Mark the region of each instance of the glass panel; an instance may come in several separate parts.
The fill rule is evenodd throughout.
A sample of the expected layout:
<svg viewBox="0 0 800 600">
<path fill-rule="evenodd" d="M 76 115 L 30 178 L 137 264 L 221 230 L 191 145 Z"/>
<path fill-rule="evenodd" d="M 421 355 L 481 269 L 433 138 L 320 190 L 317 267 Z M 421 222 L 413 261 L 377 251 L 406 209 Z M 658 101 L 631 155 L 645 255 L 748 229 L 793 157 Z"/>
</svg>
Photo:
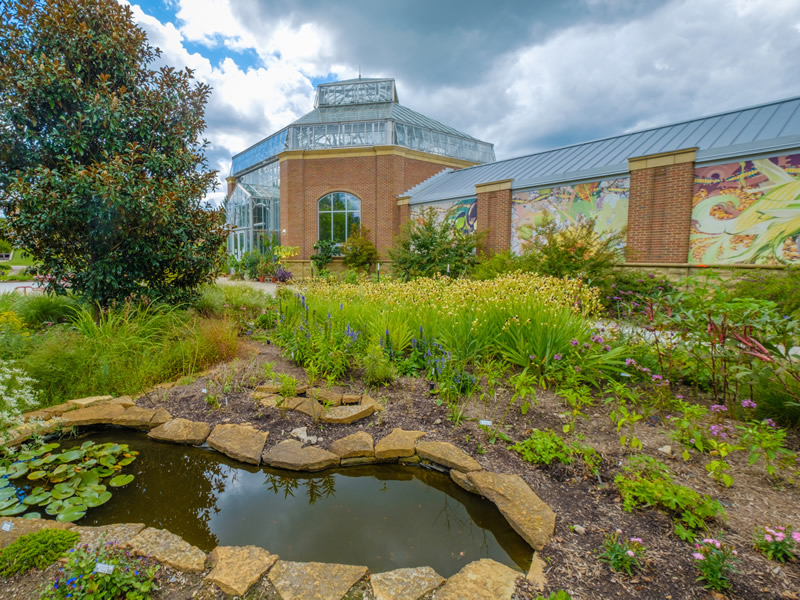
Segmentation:
<svg viewBox="0 0 800 600">
<path fill-rule="evenodd" d="M 353 234 L 358 232 L 360 229 L 360 212 L 354 212 L 350 213 L 347 213 L 347 233 L 348 237 Z"/>
<path fill-rule="evenodd" d="M 320 212 L 319 215 L 319 240 L 331 240 L 331 213 L 324 213 Z"/>
<path fill-rule="evenodd" d="M 319 211 L 331 211 L 331 195 L 325 195 L 319 202 Z"/>
<path fill-rule="evenodd" d="M 346 210 L 345 198 L 348 194 L 336 193 L 332 194 L 333 198 L 333 211 L 342 211 Z"/>
<path fill-rule="evenodd" d="M 347 194 L 347 209 L 353 211 L 351 210 L 356 210 L 356 211 L 360 210 L 360 200 L 351 194 Z"/>
<path fill-rule="evenodd" d="M 347 222 L 345 213 L 333 213 L 333 242 L 342 243 L 346 241 L 346 232 Z"/>
</svg>

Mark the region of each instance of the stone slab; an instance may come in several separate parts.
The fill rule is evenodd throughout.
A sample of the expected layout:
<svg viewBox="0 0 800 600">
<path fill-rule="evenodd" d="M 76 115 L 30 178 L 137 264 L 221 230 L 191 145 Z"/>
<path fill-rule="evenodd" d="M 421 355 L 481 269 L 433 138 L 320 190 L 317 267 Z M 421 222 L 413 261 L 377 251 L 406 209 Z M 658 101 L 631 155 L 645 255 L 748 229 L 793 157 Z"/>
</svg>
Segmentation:
<svg viewBox="0 0 800 600">
<path fill-rule="evenodd" d="M 418 600 L 442 584 L 445 580 L 430 567 L 421 567 L 419 568 L 404 568 L 372 575 L 370 579 L 373 591 L 375 595 L 375 600 Z"/>
<path fill-rule="evenodd" d="M 281 396 L 274 394 L 267 394 L 265 395 L 255 395 L 253 396 L 260 406 L 266 408 L 277 408 L 281 400 Z"/>
<path fill-rule="evenodd" d="M 134 537 L 143 531 L 146 526 L 142 523 L 125 523 L 123 524 L 114 524 L 94 527 L 90 526 L 78 526 L 74 528 L 80 535 L 80 545 L 87 545 L 92 549 L 98 548 L 104 544 L 110 542 L 119 545 L 125 545 Z"/>
<path fill-rule="evenodd" d="M 131 396 L 125 395 L 126 396 L 121 396 L 108 401 L 109 404 L 119 404 L 124 408 L 128 408 L 136 405 L 135 402 Z"/>
<path fill-rule="evenodd" d="M 237 547 L 225 546 L 217 546 L 208 557 L 214 569 L 203 579 L 216 585 L 226 594 L 237 596 L 243 596 L 274 564 L 278 559 L 278 555 L 270 554 L 267 550 L 253 546 Z"/>
<path fill-rule="evenodd" d="M 375 411 L 375 407 L 372 405 L 363 406 L 359 404 L 345 405 L 333 407 L 323 413 L 320 420 L 326 423 L 343 424 L 349 424 L 372 415 Z"/>
<path fill-rule="evenodd" d="M 148 437 L 158 440 L 191 445 L 199 445 L 205 442 L 211 431 L 211 427 L 208 423 L 191 421 L 186 419 L 178 418 L 167 422 L 153 429 L 148 433 Z"/>
<path fill-rule="evenodd" d="M 4 548 L 23 535 L 33 533 L 45 528 L 66 529 L 73 529 L 75 524 L 69 523 L 64 523 L 52 520 L 38 519 L 28 519 L 13 517 L 0 517 L 0 523 L 5 522 L 10 522 L 13 526 L 10 532 L 0 530 L 0 548 Z"/>
<path fill-rule="evenodd" d="M 448 579 L 444 585 L 436 594 L 436 600 L 511 600 L 516 586 L 516 578 L 522 574 L 491 559 L 482 559 L 466 565 L 457 573 Z"/>
<path fill-rule="evenodd" d="M 450 469 L 450 475 L 451 479 L 460 487 L 465 490 L 472 493 L 477 493 L 475 486 L 470 482 L 468 476 L 464 473 L 454 469 Z"/>
<path fill-rule="evenodd" d="M 125 408 L 122 414 L 116 417 L 112 420 L 112 424 L 126 427 L 140 429 L 152 429 L 151 422 L 156 413 L 156 409 L 150 409 L 134 406 L 129 408 Z"/>
<path fill-rule="evenodd" d="M 256 387 L 255 391 L 256 393 L 273 394 L 278 394 L 280 390 L 280 386 L 276 384 L 264 384 Z"/>
<path fill-rule="evenodd" d="M 341 600 L 352 586 L 367 575 L 367 567 L 312 562 L 308 563 L 290 562 L 279 560 L 270 571 L 268 576 L 271 582 L 278 592 L 283 600 Z"/>
<path fill-rule="evenodd" d="M 360 404 L 362 399 L 362 395 L 358 394 L 342 394 L 342 404 Z"/>
<path fill-rule="evenodd" d="M 343 459 L 359 457 L 374 457 L 374 442 L 371 435 L 364 431 L 360 431 L 335 441 L 330 444 L 329 450 Z"/>
<path fill-rule="evenodd" d="M 540 558 L 538 554 L 534 554 L 533 558 L 527 577 L 533 586 L 537 591 L 541 592 L 545 589 L 547 581 L 545 570 L 547 566 L 544 560 Z"/>
<path fill-rule="evenodd" d="M 259 465 L 261 460 L 261 456 L 269 433 L 260 431 L 249 425 L 222 424 L 216 426 L 208 437 L 206 441 L 209 446 L 226 455 L 242 462 Z"/>
<path fill-rule="evenodd" d="M 384 407 L 376 400 L 370 396 L 366 394 L 362 396 L 361 405 L 366 407 L 367 406 L 373 406 L 376 412 L 382 411 Z"/>
<path fill-rule="evenodd" d="M 380 460 L 407 457 L 414 455 L 417 441 L 425 435 L 425 432 L 395 428 L 391 433 L 380 440 L 375 447 L 375 456 Z"/>
<path fill-rule="evenodd" d="M 446 442 L 426 441 L 421 440 L 416 445 L 416 453 L 423 459 L 428 460 L 455 470 L 466 472 L 481 470 L 481 466 L 478 462 L 463 451 L 452 444 Z"/>
<path fill-rule="evenodd" d="M 99 424 L 111 424 L 115 418 L 120 417 L 125 409 L 119 404 L 102 403 L 97 405 L 81 408 L 64 413 L 62 416 L 64 426 L 83 426 Z"/>
<path fill-rule="evenodd" d="M 265 451 L 262 455 L 262 462 L 272 467 L 300 471 L 319 471 L 339 464 L 340 460 L 338 456 L 321 448 L 310 446 L 304 448 L 302 443 L 296 440 L 286 440 Z"/>
<path fill-rule="evenodd" d="M 324 409 L 320 403 L 311 398 L 305 398 L 302 402 L 297 405 L 294 410 L 312 417 L 315 421 L 320 419 L 324 413 Z"/>
<path fill-rule="evenodd" d="M 168 422 L 173 418 L 171 414 L 165 408 L 161 407 L 155 410 L 156 411 L 150 423 L 153 428 Z"/>
<path fill-rule="evenodd" d="M 146 528 L 128 541 L 127 545 L 136 554 L 144 556 L 151 556 L 160 562 L 176 569 L 189 572 L 202 572 L 205 567 L 206 554 L 201 550 L 191 545 L 180 537 L 164 529 Z"/>
<path fill-rule="evenodd" d="M 70 400 L 66 404 L 70 405 L 76 408 L 84 408 L 101 403 L 107 401 L 112 400 L 113 396 L 109 395 L 102 395 Z"/>
<path fill-rule="evenodd" d="M 478 493 L 494 503 L 512 527 L 516 531 L 536 550 L 542 550 L 553 534 L 555 525 L 555 514 L 551 508 L 541 500 L 519 476 L 503 474 L 486 471 L 474 471 L 467 474 Z"/>
<path fill-rule="evenodd" d="M 337 406 L 342 404 L 342 394 L 334 391 L 318 388 L 312 388 L 308 391 L 307 395 L 315 399 L 324 404 L 331 406 Z"/>
<path fill-rule="evenodd" d="M 341 459 L 340 465 L 343 467 L 350 466 L 359 466 L 375 464 L 379 461 L 373 456 L 371 457 L 365 457 L 345 458 Z"/>
</svg>

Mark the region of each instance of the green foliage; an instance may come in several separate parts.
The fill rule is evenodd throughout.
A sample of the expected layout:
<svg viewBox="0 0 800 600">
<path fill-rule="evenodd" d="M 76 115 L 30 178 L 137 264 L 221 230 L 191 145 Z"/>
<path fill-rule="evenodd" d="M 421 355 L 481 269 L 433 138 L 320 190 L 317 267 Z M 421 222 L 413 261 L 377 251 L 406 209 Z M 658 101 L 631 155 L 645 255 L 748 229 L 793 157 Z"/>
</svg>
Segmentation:
<svg viewBox="0 0 800 600">
<path fill-rule="evenodd" d="M 27 327 L 35 329 L 40 327 L 46 323 L 65 323 L 69 322 L 80 305 L 76 299 L 70 296 L 39 295 L 21 296 L 18 301 L 14 303 L 13 310 L 24 320 Z"/>
<path fill-rule="evenodd" d="M 208 169 L 201 134 L 205 127 L 203 113 L 211 88 L 194 82 L 190 69 L 152 68 L 160 52 L 147 43 L 145 31 L 135 25 L 131 8 L 110 0 L 61 0 L 56 7 L 46 2 L 16 0 L 8 4 L 3 21 L 3 60 L 0 66 L 0 192 L 0 209 L 6 216 L 13 245 L 25 249 L 48 276 L 50 290 L 61 293 L 68 287 L 101 307 L 136 296 L 172 302 L 189 300 L 199 285 L 214 278 L 221 256 L 220 250 L 227 233 L 220 212 L 203 205 L 203 198 L 215 184 L 215 172 Z"/>
<path fill-rule="evenodd" d="M 704 588 L 720 591 L 730 587 L 729 574 L 736 571 L 735 566 L 737 553 L 732 547 L 713 538 L 707 538 L 697 545 L 692 555 L 694 559 L 694 565 L 700 574 L 696 580 L 705 582 Z"/>
<path fill-rule="evenodd" d="M 12 245 L 11 245 L 10 241 L 7 240 L 0 237 L 0 253 L 11 253 L 12 249 Z"/>
<path fill-rule="evenodd" d="M 317 251 L 310 255 L 310 259 L 319 273 L 323 271 L 332 261 L 334 257 L 338 255 L 338 244 L 332 240 L 324 239 L 316 242 L 313 247 Z"/>
<path fill-rule="evenodd" d="M 621 473 L 615 477 L 615 483 L 623 499 L 623 508 L 629 512 L 638 507 L 653 507 L 667 510 L 671 514 L 676 525 L 675 532 L 684 539 L 693 539 L 695 530 L 705 529 L 709 520 L 724 517 L 726 513 L 720 502 L 687 487 L 674 483 L 668 468 L 664 463 L 650 457 L 640 455 L 632 457 Z"/>
<path fill-rule="evenodd" d="M 509 251 L 503 251 L 492 255 L 480 254 L 478 260 L 471 273 L 471 277 L 476 280 L 489 280 L 497 277 L 523 268 L 522 262 L 520 258 Z"/>
<path fill-rule="evenodd" d="M 425 210 L 418 220 L 411 220 L 404 225 L 396 239 L 395 244 L 389 253 L 392 260 L 394 274 L 404 281 L 418 277 L 430 277 L 437 274 L 447 274 L 448 268 L 451 276 L 457 277 L 468 273 L 477 261 L 476 252 L 483 242 L 482 234 L 464 233 L 455 223 L 448 219 L 439 221 L 434 210 Z"/>
<path fill-rule="evenodd" d="M 530 437 L 509 447 L 510 449 L 519 453 L 523 459 L 529 462 L 548 465 L 555 461 L 568 465 L 572 463 L 572 450 L 568 444 L 557 434 L 551 430 L 537 430 L 532 433 Z"/>
<path fill-rule="evenodd" d="M 73 547 L 80 537 L 77 532 L 58 529 L 47 528 L 21 536 L 11 544 L 0 551 L 0 577 L 6 578 L 18 574 L 22 574 L 34 568 L 42 569 L 52 564 L 67 550 Z"/>
<path fill-rule="evenodd" d="M 134 556 L 112 543 L 108 542 L 94 549 L 84 544 L 70 554 L 67 563 L 57 575 L 55 581 L 42 590 L 39 600 L 60 600 L 70 598 L 74 600 L 95 600 L 124 598 L 128 600 L 148 600 L 158 588 L 155 581 L 155 575 L 160 567 L 148 558 Z M 97 562 L 114 565 L 114 569 L 110 574 L 94 572 Z"/>
<path fill-rule="evenodd" d="M 244 253 L 241 259 L 241 265 L 242 269 L 248 278 L 252 280 L 257 279 L 258 275 L 259 265 L 262 257 L 260 253 L 254 250 Z"/>
<path fill-rule="evenodd" d="M 795 319 L 800 319 L 800 267 L 792 266 L 780 271 L 755 270 L 749 271 L 734 282 L 731 287 L 732 293 L 738 297 L 747 297 L 774 302 L 778 311 L 783 315 L 793 315 Z"/>
<path fill-rule="evenodd" d="M 550 596 L 545 597 L 541 595 L 537 595 L 536 600 L 573 600 L 570 594 L 563 590 L 559 590 L 548 595 Z"/>
<path fill-rule="evenodd" d="M 278 394 L 285 399 L 297 396 L 297 388 L 298 382 L 296 378 L 290 375 L 283 373 L 277 375 L 279 386 Z"/>
<path fill-rule="evenodd" d="M 353 233 L 352 233 L 341 247 L 341 252 L 344 264 L 351 269 L 369 271 L 378 259 L 378 253 L 374 244 L 369 238 L 369 229 L 365 227 L 361 227 Z"/>
<path fill-rule="evenodd" d="M 627 269 L 621 270 L 615 269 L 606 277 L 595 283 L 601 289 L 601 298 L 609 313 L 618 317 L 626 317 L 631 316 L 621 309 L 624 303 L 634 302 L 641 305 L 646 298 L 658 297 L 673 293 L 677 290 L 672 282 L 664 277 L 656 276 L 655 274 Z"/>
<path fill-rule="evenodd" d="M 363 371 L 362 377 L 365 383 L 370 386 L 387 385 L 393 382 L 396 377 L 396 372 L 394 366 L 387 355 L 383 348 L 378 343 L 372 343 L 367 349 L 361 360 Z"/>
<path fill-rule="evenodd" d="M 791 527 L 779 526 L 774 529 L 768 526 L 760 526 L 756 528 L 754 536 L 754 547 L 770 560 L 774 560 L 783 563 L 787 560 L 794 560 L 798 553 L 795 547 L 800 541 L 800 533 L 794 532 Z"/>
<path fill-rule="evenodd" d="M 633 571 L 641 570 L 642 566 L 641 562 L 644 558 L 645 548 L 640 538 L 633 537 L 628 539 L 620 539 L 621 531 L 617 530 L 615 533 L 606 535 L 604 539 L 602 552 L 599 555 L 599 559 L 607 563 L 613 571 L 624 572 L 629 576 L 633 576 Z"/>
</svg>

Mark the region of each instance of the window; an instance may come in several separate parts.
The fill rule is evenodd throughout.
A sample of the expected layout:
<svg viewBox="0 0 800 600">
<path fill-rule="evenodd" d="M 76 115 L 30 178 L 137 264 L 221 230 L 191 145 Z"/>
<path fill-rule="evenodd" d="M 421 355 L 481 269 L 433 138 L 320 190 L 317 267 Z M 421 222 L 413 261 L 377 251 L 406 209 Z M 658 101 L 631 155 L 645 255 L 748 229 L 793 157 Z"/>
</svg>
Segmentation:
<svg viewBox="0 0 800 600">
<path fill-rule="evenodd" d="M 331 240 L 337 243 L 344 243 L 349 236 L 360 228 L 360 200 L 351 194 L 336 191 L 321 198 L 318 203 L 319 240 Z"/>
</svg>

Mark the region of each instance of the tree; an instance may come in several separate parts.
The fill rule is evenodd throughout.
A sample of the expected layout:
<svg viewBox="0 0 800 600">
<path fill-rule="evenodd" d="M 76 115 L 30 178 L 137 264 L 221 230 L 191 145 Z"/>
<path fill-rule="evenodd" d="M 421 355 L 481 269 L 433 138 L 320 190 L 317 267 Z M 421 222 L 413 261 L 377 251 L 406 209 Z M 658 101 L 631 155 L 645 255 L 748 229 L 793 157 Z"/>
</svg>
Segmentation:
<svg viewBox="0 0 800 600">
<path fill-rule="evenodd" d="M 161 52 L 148 44 L 144 31 L 134 24 L 131 9 L 112 0 L 10 0 L 0 18 L 0 210 L 6 214 L 11 241 L 31 254 L 42 272 L 52 276 L 51 291 L 63 292 L 66 285 L 101 306 L 130 298 L 144 297 L 171 302 L 189 299 L 200 284 L 210 280 L 217 269 L 226 232 L 220 212 L 203 205 L 204 195 L 216 185 L 215 172 L 208 170 L 201 134 L 205 127 L 204 110 L 211 88 L 194 80 L 190 69 L 150 68 Z"/>
</svg>

